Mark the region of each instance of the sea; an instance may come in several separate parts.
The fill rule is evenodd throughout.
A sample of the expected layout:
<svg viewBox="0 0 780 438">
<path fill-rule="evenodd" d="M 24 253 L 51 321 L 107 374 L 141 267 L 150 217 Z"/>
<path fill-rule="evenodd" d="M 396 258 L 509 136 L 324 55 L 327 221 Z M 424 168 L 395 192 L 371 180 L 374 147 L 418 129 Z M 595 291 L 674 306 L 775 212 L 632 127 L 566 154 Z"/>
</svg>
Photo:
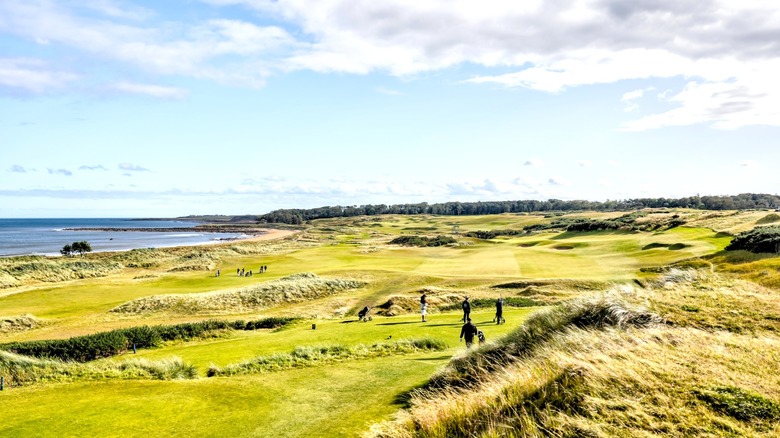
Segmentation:
<svg viewBox="0 0 780 438">
<path fill-rule="evenodd" d="M 87 241 L 94 251 L 120 251 L 141 248 L 153 248 L 196 245 L 249 237 L 239 233 L 209 233 L 196 230 L 189 232 L 85 231 L 72 231 L 66 229 L 73 228 L 172 228 L 193 227 L 199 224 L 191 221 L 163 220 L 146 220 L 111 218 L 94 218 L 78 219 L 74 218 L 56 219 L 0 219 L 0 256 L 39 255 L 58 255 L 63 246 L 78 241 Z"/>
</svg>

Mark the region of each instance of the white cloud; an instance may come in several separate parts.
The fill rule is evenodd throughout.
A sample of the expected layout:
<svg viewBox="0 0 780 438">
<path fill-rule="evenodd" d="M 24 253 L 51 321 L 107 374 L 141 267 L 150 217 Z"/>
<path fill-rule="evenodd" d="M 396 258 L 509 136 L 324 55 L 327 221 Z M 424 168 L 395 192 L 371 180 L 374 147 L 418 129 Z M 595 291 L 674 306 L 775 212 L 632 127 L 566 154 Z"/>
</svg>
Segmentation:
<svg viewBox="0 0 780 438">
<path fill-rule="evenodd" d="M 124 93 L 142 95 L 155 98 L 180 100 L 186 98 L 188 95 L 188 91 L 182 88 L 156 85 L 135 83 L 122 81 L 112 84 L 108 86 L 109 89 Z"/>
<path fill-rule="evenodd" d="M 275 26 L 259 26 L 239 20 L 218 19 L 192 24 L 169 22 L 158 23 L 134 22 L 127 24 L 116 21 L 122 10 L 119 3 L 98 0 L 89 2 L 89 9 L 99 9 L 106 15 L 102 17 L 79 16 L 77 8 L 68 8 L 66 4 L 46 0 L 26 1 L 9 0 L 0 4 L 0 31 L 35 41 L 69 46 L 100 57 L 126 62 L 140 69 L 166 75 L 183 75 L 250 87 L 262 86 L 270 72 L 260 56 L 282 48 L 291 49 L 296 41 L 282 28 Z M 144 17 L 145 11 L 129 13 L 136 18 Z"/>
<path fill-rule="evenodd" d="M 481 66 L 488 73 L 465 80 L 475 84 L 489 83 L 556 93 L 578 86 L 660 78 L 683 78 L 690 83 L 684 89 L 660 93 L 673 108 L 628 122 L 621 128 L 631 131 L 704 123 L 727 130 L 750 125 L 780 125 L 777 42 L 780 38 L 780 10 L 772 1 L 692 0 L 627 1 L 623 0 L 562 0 L 558 2 L 498 0 L 427 0 L 423 1 L 285 0 L 201 0 L 214 6 L 241 5 L 254 11 L 262 25 L 243 20 L 219 18 L 192 22 L 157 19 L 153 11 L 130 7 L 120 0 L 89 0 L 85 3 L 44 0 L 6 0 L 0 3 L 0 32 L 51 45 L 63 45 L 156 74 L 185 76 L 250 87 L 262 87 L 269 75 L 301 70 L 363 74 L 377 72 L 400 76 L 414 75 L 466 64 Z M 54 75 L 49 68 L 13 65 L 9 73 L 0 62 L 0 84 L 40 93 L 64 85 L 76 77 Z M 630 112 L 643 94 L 635 92 L 622 96 Z M 511 73 L 490 74 L 492 66 Z M 99 14 L 80 14 L 86 8 Z"/>
<path fill-rule="evenodd" d="M 61 90 L 69 83 L 79 78 L 77 74 L 52 69 L 46 62 L 40 60 L 28 58 L 0 58 L 0 87 L 7 87 L 13 89 L 17 89 L 29 93 L 38 94 L 53 90 Z"/>
<path fill-rule="evenodd" d="M 592 165 L 592 161 L 590 160 L 585 159 L 583 160 L 578 161 L 578 165 L 581 167 L 589 167 Z"/>
<path fill-rule="evenodd" d="M 650 91 L 654 90 L 654 87 L 646 87 L 648 88 L 639 89 L 631 91 L 626 93 L 622 96 L 621 101 L 625 104 L 624 111 L 629 112 L 634 111 L 640 107 L 636 101 L 644 96 L 644 93 Z"/>
</svg>

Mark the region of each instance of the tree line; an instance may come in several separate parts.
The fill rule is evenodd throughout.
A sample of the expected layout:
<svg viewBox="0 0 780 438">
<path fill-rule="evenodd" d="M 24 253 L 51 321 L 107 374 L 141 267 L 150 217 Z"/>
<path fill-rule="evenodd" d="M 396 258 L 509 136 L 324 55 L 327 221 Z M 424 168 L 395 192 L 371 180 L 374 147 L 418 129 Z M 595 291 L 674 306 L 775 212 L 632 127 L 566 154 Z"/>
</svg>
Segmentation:
<svg viewBox="0 0 780 438">
<path fill-rule="evenodd" d="M 387 205 L 383 204 L 352 206 L 330 206 L 308 209 L 282 209 L 273 211 L 258 217 L 258 223 L 268 223 L 301 224 L 307 221 L 316 219 L 394 214 L 407 215 L 429 214 L 436 215 L 483 215 L 507 213 L 525 213 L 563 211 L 623 211 L 647 208 L 686 208 L 711 210 L 780 209 L 780 195 L 743 193 L 729 196 L 695 196 L 680 198 L 641 198 L 622 200 L 592 201 L 578 200 L 565 201 L 556 199 L 542 200 L 493 201 L 481 202 L 461 202 L 401 204 Z"/>
</svg>

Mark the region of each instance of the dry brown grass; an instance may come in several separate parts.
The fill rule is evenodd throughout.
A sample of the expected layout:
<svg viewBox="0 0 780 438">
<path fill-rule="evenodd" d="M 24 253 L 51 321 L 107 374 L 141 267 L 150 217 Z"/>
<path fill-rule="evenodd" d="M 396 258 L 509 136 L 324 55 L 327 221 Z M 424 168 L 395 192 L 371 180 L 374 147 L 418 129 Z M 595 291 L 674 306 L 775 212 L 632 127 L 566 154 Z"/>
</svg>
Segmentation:
<svg viewBox="0 0 780 438">
<path fill-rule="evenodd" d="M 42 321 L 41 321 L 32 315 L 27 314 L 23 315 L 15 316 L 0 317 L 0 333 L 5 333 L 18 332 L 30 330 L 37 328 L 43 325 Z"/>
</svg>

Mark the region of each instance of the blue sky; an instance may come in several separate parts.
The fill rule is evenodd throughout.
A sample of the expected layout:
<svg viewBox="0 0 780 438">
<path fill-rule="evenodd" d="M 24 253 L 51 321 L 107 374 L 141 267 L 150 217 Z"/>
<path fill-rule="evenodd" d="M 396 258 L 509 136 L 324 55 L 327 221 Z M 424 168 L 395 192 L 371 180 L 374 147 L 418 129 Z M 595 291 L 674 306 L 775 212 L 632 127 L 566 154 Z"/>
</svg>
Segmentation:
<svg viewBox="0 0 780 438">
<path fill-rule="evenodd" d="M 195 214 L 257 214 L 280 208 L 387 203 L 532 199 L 614 199 L 780 191 L 776 168 L 780 163 L 780 11 L 773 1 L 680 0 L 444 1 L 343 1 L 194 0 L 165 2 L 110 0 L 5 0 L 0 3 L 0 217 L 155 217 Z"/>
</svg>

